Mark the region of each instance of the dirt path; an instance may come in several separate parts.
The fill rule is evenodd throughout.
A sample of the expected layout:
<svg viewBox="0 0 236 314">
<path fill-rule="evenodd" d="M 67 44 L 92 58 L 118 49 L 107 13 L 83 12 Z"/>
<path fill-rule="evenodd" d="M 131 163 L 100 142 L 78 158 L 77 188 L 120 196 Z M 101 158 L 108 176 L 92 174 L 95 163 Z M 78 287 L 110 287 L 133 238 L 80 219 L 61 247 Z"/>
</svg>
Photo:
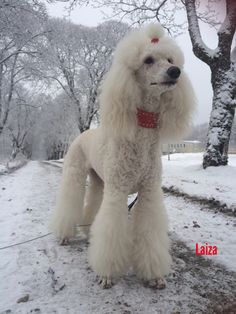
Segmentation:
<svg viewBox="0 0 236 314">
<path fill-rule="evenodd" d="M 168 187 L 162 186 L 164 193 L 177 197 L 179 197 L 191 202 L 199 205 L 206 210 L 211 210 L 215 213 L 224 213 L 225 215 L 232 216 L 236 217 L 236 207 L 234 206 L 229 207 L 225 204 L 227 203 L 220 202 L 220 201 L 213 198 L 207 198 L 195 196 L 191 196 L 186 193 L 180 191 L 176 188 L 174 186 L 170 187 Z"/>
<path fill-rule="evenodd" d="M 172 234 L 173 241 L 172 246 L 172 254 L 174 262 L 173 267 L 175 276 L 174 278 L 176 285 L 176 290 L 181 294 L 184 285 L 189 286 L 192 292 L 190 299 L 197 295 L 196 301 L 200 303 L 193 306 L 192 313 L 201 313 L 201 308 L 200 305 L 204 304 L 204 310 L 202 313 L 216 313 L 229 314 L 236 313 L 236 273 L 228 270 L 220 264 L 215 263 L 200 256 L 196 256 L 195 252 L 189 249 L 184 242 L 178 240 L 176 235 Z M 170 282 L 172 282 L 173 278 L 170 278 Z"/>
</svg>

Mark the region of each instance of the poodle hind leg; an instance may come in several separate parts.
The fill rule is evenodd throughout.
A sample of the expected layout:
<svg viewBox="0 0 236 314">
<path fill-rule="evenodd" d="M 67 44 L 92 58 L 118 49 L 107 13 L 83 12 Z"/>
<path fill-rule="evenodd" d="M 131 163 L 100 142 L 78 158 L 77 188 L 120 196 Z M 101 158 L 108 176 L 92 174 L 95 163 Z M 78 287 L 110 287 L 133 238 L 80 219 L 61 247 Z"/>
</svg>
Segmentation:
<svg viewBox="0 0 236 314">
<path fill-rule="evenodd" d="M 162 198 L 162 192 L 160 187 L 150 187 L 146 186 L 139 194 L 138 201 L 133 210 L 132 216 L 133 246 L 133 266 L 138 276 L 146 281 L 151 288 L 162 289 L 165 287 L 165 282 L 163 278 L 170 270 L 171 258 L 169 252 L 168 225 L 166 212 Z"/>
<path fill-rule="evenodd" d="M 84 232 L 86 236 L 88 236 L 90 228 L 99 209 L 100 208 L 103 196 L 104 183 L 96 173 L 94 170 L 90 170 L 89 173 L 89 184 L 86 192 L 85 201 L 85 205 L 83 211 L 83 221 L 82 223 L 83 227 L 81 227 L 82 231 Z"/>
<path fill-rule="evenodd" d="M 59 237 L 61 241 L 61 244 L 66 244 L 69 238 L 75 236 L 76 232 L 76 223 L 82 223 L 83 207 L 87 174 L 86 164 L 84 155 L 79 144 L 79 140 L 72 143 L 72 144 L 65 158 L 63 170 L 63 176 L 62 181 L 56 203 L 56 206 L 53 213 L 50 226 L 55 235 Z"/>
</svg>

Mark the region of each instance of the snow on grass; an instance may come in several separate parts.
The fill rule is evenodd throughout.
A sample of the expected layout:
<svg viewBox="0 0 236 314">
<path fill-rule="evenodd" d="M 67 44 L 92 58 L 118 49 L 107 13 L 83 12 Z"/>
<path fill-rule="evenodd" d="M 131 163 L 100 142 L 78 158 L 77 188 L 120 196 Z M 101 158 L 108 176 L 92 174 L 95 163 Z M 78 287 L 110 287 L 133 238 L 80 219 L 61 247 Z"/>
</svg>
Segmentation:
<svg viewBox="0 0 236 314">
<path fill-rule="evenodd" d="M 193 196 L 198 196 L 208 198 L 208 199 L 213 198 L 227 204 L 228 207 L 236 208 L 236 195 L 235 191 L 236 183 L 236 155 L 229 155 L 229 166 L 211 167 L 204 169 L 202 167 L 202 153 L 186 153 L 184 154 L 174 154 L 170 156 L 170 161 L 168 161 L 168 156 L 162 156 L 163 164 L 163 186 L 169 187 L 173 186 L 181 191 Z"/>
</svg>

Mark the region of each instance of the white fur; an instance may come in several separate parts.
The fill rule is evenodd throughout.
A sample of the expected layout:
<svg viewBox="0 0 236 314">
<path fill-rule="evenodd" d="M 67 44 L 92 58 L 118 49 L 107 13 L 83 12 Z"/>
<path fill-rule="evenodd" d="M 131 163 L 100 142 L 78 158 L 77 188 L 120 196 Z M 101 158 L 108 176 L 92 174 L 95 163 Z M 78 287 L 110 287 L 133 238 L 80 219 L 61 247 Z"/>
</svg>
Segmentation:
<svg viewBox="0 0 236 314">
<path fill-rule="evenodd" d="M 100 100 L 101 104 L 101 124 L 99 128 L 85 132 L 78 137 L 70 147 L 65 160 L 62 184 L 52 222 L 52 228 L 59 237 L 64 238 L 74 236 L 76 224 L 83 224 L 92 223 L 90 235 L 89 262 L 98 275 L 110 278 L 125 273 L 131 264 L 140 277 L 149 280 L 163 277 L 170 269 L 171 258 L 169 254 L 169 242 L 167 234 L 168 226 L 161 188 L 161 154 L 160 145 L 163 138 L 178 138 L 182 136 L 189 124 L 194 101 L 194 96 L 191 84 L 183 70 L 184 59 L 181 51 L 174 41 L 165 35 L 161 25 L 151 25 L 143 29 L 130 33 L 119 43 L 115 53 L 113 63 L 103 84 Z M 138 107 L 147 111 L 157 112 L 161 115 L 158 129 L 148 129 L 138 126 L 136 115 Z M 162 83 L 168 78 L 166 72 L 171 65 L 168 60 L 181 69 L 181 74 L 176 84 L 171 86 Z M 138 201 L 132 212 L 131 219 L 128 218 L 127 203 L 128 195 L 138 191 Z M 89 174 L 90 181 L 84 204 L 84 189 L 87 174 Z M 150 55 L 155 59 L 155 63 L 151 66 L 144 63 L 145 58 Z M 158 37 L 160 41 L 156 44 L 150 42 L 152 37 Z M 156 85 L 150 85 L 154 80 Z"/>
</svg>

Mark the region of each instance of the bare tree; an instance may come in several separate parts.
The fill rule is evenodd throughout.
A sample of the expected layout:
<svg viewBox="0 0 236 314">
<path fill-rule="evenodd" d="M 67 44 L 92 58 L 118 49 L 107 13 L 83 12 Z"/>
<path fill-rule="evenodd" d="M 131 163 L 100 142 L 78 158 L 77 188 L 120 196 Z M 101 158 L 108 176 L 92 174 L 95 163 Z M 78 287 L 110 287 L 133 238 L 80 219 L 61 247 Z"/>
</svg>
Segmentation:
<svg viewBox="0 0 236 314">
<path fill-rule="evenodd" d="M 195 56 L 201 60 L 209 66 L 211 71 L 211 81 L 213 92 L 212 110 L 208 130 L 206 149 L 203 159 L 203 167 L 213 166 L 226 165 L 228 161 L 228 149 L 231 130 L 235 112 L 236 72 L 235 58 L 231 58 L 232 41 L 235 33 L 236 25 L 236 0 L 224 0 L 225 9 L 226 13 L 224 21 L 220 24 L 215 13 L 215 6 L 221 1 L 210 0 L 206 1 L 204 10 L 202 10 L 201 1 L 195 0 L 159 0 L 155 1 L 151 0 L 134 0 L 130 1 L 116 0 L 97 0 L 93 1 L 77 0 L 70 0 L 69 3 L 72 6 L 77 4 L 82 5 L 90 3 L 99 6 L 110 6 L 113 10 L 113 14 L 122 18 L 129 17 L 133 22 L 138 24 L 148 20 L 157 20 L 163 24 L 172 34 L 176 34 L 180 25 L 184 24 L 178 21 L 176 11 L 184 9 L 187 14 L 188 28 Z M 211 25 L 218 29 L 217 33 L 218 37 L 218 47 L 214 50 L 209 48 L 202 40 L 199 24 L 200 21 Z"/>
<path fill-rule="evenodd" d="M 36 122 L 36 116 L 38 108 L 32 105 L 31 102 L 32 95 L 30 95 L 28 91 L 22 86 L 18 86 L 17 92 L 18 98 L 14 102 L 14 110 L 10 110 L 7 126 L 10 136 L 12 147 L 11 159 L 15 159 L 18 154 L 21 153 L 25 155 L 26 157 L 30 157 L 31 153 L 26 146 L 29 145 L 29 141 L 27 144 L 27 138 L 32 130 L 32 128 Z"/>
<path fill-rule="evenodd" d="M 34 57 L 38 50 L 39 41 L 45 34 L 42 24 L 46 17 L 46 12 L 44 6 L 37 1 L 24 0 L 20 1 L 14 0 L 3 0 L 0 4 L 0 74 L 0 136 L 7 123 L 12 104 L 16 96 L 15 94 L 15 90 L 20 81 L 27 79 L 24 72 L 26 57 Z"/>
<path fill-rule="evenodd" d="M 233 38 L 236 28 L 236 2 L 232 0 L 226 0 L 226 15 L 224 20 L 217 33 L 218 37 L 218 47 L 214 50 L 207 47 L 204 43 L 201 36 L 196 9 L 195 0 L 187 0 L 185 3 L 187 13 L 190 37 L 192 42 L 193 51 L 196 56 L 210 67 L 211 71 L 211 82 L 213 90 L 213 96 L 212 109 L 207 138 L 206 150 L 203 159 L 203 167 L 225 165 L 228 163 L 228 150 L 230 137 L 235 111 L 235 97 L 236 87 L 235 62 L 231 58 L 231 50 Z"/>
<path fill-rule="evenodd" d="M 37 121 L 34 127 L 32 136 L 33 138 L 33 158 L 48 159 L 55 159 L 62 158 L 67 150 L 69 145 L 79 132 L 77 125 L 76 117 L 74 107 L 70 99 L 63 90 L 58 96 L 54 98 L 49 95 L 39 94 L 34 100 L 34 104 L 40 106 L 37 116 Z"/>
<path fill-rule="evenodd" d="M 33 70 L 36 76 L 43 79 L 56 82 L 60 89 L 66 93 L 74 105 L 76 110 L 78 127 L 81 133 L 89 128 L 93 118 L 97 114 L 98 108 L 97 96 L 99 91 L 99 87 L 101 82 L 110 62 L 112 52 L 118 40 L 123 36 L 127 29 L 125 24 L 117 22 L 108 22 L 93 28 L 74 24 L 64 20 L 56 19 L 51 19 L 48 26 L 51 30 L 48 36 L 48 42 L 45 46 L 45 48 L 41 55 L 40 61 Z"/>
<path fill-rule="evenodd" d="M 7 122 L 10 110 L 10 106 L 12 101 L 14 86 L 14 82 L 16 66 L 16 62 L 19 55 L 15 54 L 13 60 L 7 66 L 2 63 L 0 65 L 0 136 Z"/>
</svg>

